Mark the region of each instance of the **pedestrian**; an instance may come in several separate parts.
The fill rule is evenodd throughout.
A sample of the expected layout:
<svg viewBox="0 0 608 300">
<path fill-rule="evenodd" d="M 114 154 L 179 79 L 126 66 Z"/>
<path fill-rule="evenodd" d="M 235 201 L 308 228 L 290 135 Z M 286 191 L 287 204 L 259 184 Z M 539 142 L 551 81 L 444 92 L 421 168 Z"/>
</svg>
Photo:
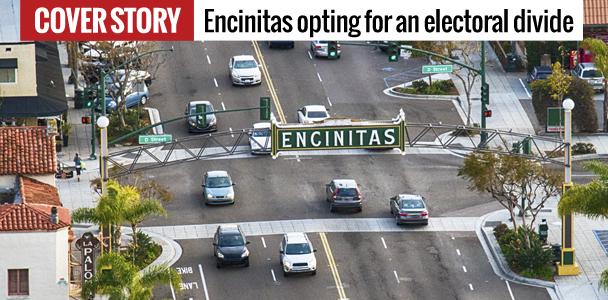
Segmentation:
<svg viewBox="0 0 608 300">
<path fill-rule="evenodd" d="M 80 182 L 81 169 L 82 165 L 81 158 L 80 158 L 78 153 L 76 153 L 74 158 L 73 160 L 75 165 L 77 177 L 77 181 Z"/>
</svg>

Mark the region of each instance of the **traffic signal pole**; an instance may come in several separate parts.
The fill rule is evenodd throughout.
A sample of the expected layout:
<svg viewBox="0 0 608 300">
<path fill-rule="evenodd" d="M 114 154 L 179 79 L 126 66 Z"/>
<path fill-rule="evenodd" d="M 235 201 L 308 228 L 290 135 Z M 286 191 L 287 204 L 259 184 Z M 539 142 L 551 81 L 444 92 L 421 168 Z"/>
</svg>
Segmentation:
<svg viewBox="0 0 608 300">
<path fill-rule="evenodd" d="M 480 125 L 481 129 L 486 129 L 486 116 L 485 112 L 487 111 L 487 106 L 489 103 L 489 86 L 486 91 L 482 92 L 481 107 L 481 123 Z M 480 70 L 481 82 L 482 90 L 487 85 L 486 81 L 485 62 L 486 55 L 485 52 L 485 41 L 481 41 L 481 50 L 480 57 L 481 55 Z M 479 146 L 484 148 L 487 141 L 487 132 L 482 130 L 480 136 L 480 142 Z"/>
</svg>

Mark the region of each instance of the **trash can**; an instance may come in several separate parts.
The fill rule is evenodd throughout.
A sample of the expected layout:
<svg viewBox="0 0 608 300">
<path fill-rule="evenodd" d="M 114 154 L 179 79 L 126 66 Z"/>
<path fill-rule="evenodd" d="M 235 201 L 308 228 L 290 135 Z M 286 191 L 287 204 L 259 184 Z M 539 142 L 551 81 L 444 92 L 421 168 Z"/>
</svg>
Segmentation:
<svg viewBox="0 0 608 300">
<path fill-rule="evenodd" d="M 552 252 L 554 257 L 553 261 L 557 263 L 561 263 L 561 245 L 559 244 L 552 244 L 551 247 Z"/>
<path fill-rule="evenodd" d="M 506 57 L 507 59 L 507 64 L 506 71 L 509 72 L 516 72 L 518 68 L 518 60 L 517 56 L 513 53 L 508 53 Z"/>
<path fill-rule="evenodd" d="M 77 109 L 82 109 L 84 106 L 84 100 L 85 102 L 84 95 L 84 90 L 80 89 L 76 89 L 75 91 L 74 98 L 74 107 Z"/>
<path fill-rule="evenodd" d="M 541 223 L 539 225 L 539 239 L 545 244 L 547 243 L 548 233 L 548 225 L 546 219 L 542 219 Z"/>
</svg>

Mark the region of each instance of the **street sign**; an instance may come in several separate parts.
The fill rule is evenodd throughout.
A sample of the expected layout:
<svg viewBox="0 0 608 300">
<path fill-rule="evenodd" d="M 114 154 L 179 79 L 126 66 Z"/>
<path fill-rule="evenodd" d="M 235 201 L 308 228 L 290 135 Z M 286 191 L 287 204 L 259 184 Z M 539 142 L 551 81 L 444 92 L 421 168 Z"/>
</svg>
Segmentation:
<svg viewBox="0 0 608 300">
<path fill-rule="evenodd" d="M 139 144 L 150 144 L 167 143 L 172 141 L 172 135 L 170 134 L 164 134 L 162 135 L 140 135 L 138 136 Z"/>
<path fill-rule="evenodd" d="M 564 110 L 560 107 L 548 107 L 547 109 L 546 122 L 546 132 L 559 132 L 563 131 L 564 121 Z"/>
<path fill-rule="evenodd" d="M 273 155 L 282 151 L 325 150 L 360 149 L 390 149 L 397 148 L 404 151 L 405 122 L 401 121 L 397 123 L 379 123 L 359 122 L 354 124 L 344 125 L 336 125 L 332 124 L 322 125 L 286 125 L 274 124 L 272 132 L 273 142 L 272 140 Z"/>
<path fill-rule="evenodd" d="M 453 72 L 453 65 L 426 65 L 422 66 L 422 72 L 423 74 L 442 73 L 449 73 Z"/>
</svg>

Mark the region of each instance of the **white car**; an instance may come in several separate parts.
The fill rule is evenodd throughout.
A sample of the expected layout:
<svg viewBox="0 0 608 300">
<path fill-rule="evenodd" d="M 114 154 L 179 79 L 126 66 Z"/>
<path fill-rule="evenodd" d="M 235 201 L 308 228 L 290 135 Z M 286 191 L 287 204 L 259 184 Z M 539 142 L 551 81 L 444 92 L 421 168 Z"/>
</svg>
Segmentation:
<svg viewBox="0 0 608 300">
<path fill-rule="evenodd" d="M 262 122 L 253 124 L 253 130 L 251 130 L 249 140 L 252 155 L 253 154 L 270 154 L 271 148 L 271 126 L 270 122 Z"/>
<path fill-rule="evenodd" d="M 254 57 L 250 55 L 241 55 L 237 56 L 234 56 L 230 59 L 229 64 L 229 74 L 233 85 L 252 85 L 261 84 L 261 72 L 258 64 Z"/>
<path fill-rule="evenodd" d="M 313 248 L 312 244 L 305 233 L 299 233 L 295 232 L 293 233 L 288 233 L 284 235 L 280 245 L 280 260 L 282 267 L 284 276 L 287 276 L 292 273 L 309 273 L 312 275 L 316 275 L 317 264 L 315 254 L 316 250 Z"/>
<path fill-rule="evenodd" d="M 322 105 L 307 105 L 298 110 L 297 117 L 298 115 L 298 122 L 302 124 L 308 124 L 316 122 L 322 122 L 330 117 L 328 111 L 326 107 Z"/>
</svg>

